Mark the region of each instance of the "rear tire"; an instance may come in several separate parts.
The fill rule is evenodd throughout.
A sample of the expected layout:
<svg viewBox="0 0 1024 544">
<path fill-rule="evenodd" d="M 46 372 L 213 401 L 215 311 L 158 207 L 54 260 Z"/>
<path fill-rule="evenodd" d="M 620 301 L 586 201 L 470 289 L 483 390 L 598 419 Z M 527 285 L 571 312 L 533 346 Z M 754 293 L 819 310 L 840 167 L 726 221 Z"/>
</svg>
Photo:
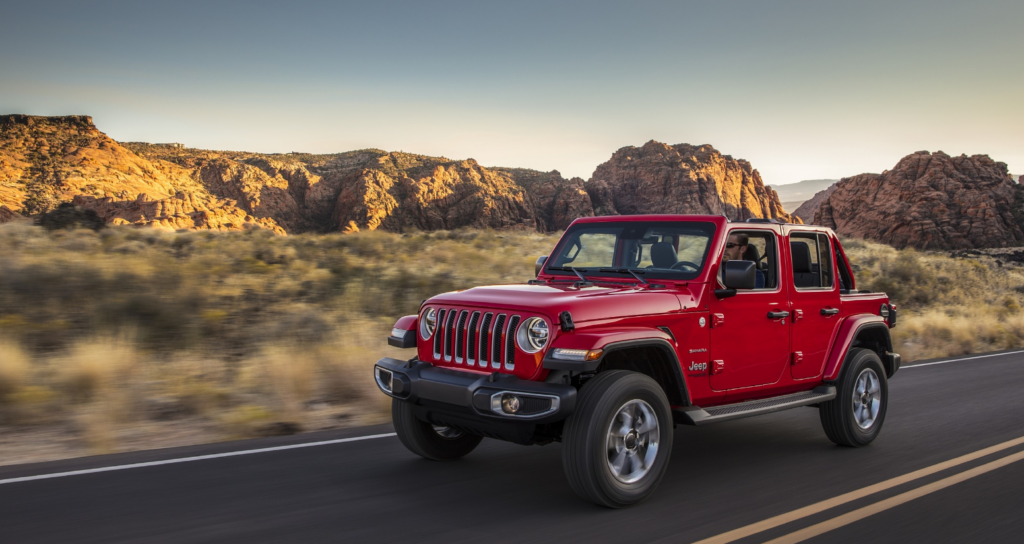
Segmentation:
<svg viewBox="0 0 1024 544">
<path fill-rule="evenodd" d="M 671 453 L 673 437 L 673 422 L 669 403 L 661 387 L 652 378 L 639 373 L 621 370 L 601 372 L 581 387 L 575 413 L 567 419 L 563 433 L 562 460 L 567 479 L 575 492 L 584 498 L 606 507 L 621 508 L 642 502 L 653 493 L 664 476 Z"/>
<path fill-rule="evenodd" d="M 408 402 L 392 399 L 392 414 L 393 424 L 400 441 L 412 452 L 422 457 L 433 460 L 451 460 L 461 458 L 473 451 L 481 443 L 482 437 L 447 427 L 436 426 L 422 421 L 415 417 L 412 406 Z"/>
<path fill-rule="evenodd" d="M 883 365 L 877 354 L 871 350 L 860 348 L 853 348 L 848 355 L 840 379 L 836 385 L 837 395 L 835 399 L 821 404 L 819 413 L 824 431 L 831 441 L 841 446 L 860 447 L 871 443 L 880 433 L 886 413 L 888 401 L 887 380 Z"/>
</svg>

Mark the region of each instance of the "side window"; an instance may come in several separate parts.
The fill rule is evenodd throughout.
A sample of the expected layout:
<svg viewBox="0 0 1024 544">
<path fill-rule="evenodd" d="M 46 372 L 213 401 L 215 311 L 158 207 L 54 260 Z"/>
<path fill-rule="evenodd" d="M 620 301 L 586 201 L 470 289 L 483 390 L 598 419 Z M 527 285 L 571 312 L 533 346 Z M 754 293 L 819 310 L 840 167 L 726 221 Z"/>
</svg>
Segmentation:
<svg viewBox="0 0 1024 544">
<path fill-rule="evenodd" d="M 833 286 L 833 281 L 834 269 L 831 257 L 832 253 L 830 241 L 827 235 L 818 233 L 817 237 L 819 256 L 818 260 L 821 276 L 821 283 L 822 287 L 829 288 Z"/>
<path fill-rule="evenodd" d="M 831 246 L 827 236 L 823 234 L 795 232 L 790 235 L 790 243 L 793 279 L 795 288 L 828 288 L 833 286 L 833 271 L 831 255 Z"/>
<path fill-rule="evenodd" d="M 756 277 L 756 289 L 775 289 L 778 285 L 778 255 L 776 237 L 772 231 L 731 231 L 729 235 L 723 257 L 723 261 L 730 260 L 747 260 L 755 263 Z"/>
</svg>

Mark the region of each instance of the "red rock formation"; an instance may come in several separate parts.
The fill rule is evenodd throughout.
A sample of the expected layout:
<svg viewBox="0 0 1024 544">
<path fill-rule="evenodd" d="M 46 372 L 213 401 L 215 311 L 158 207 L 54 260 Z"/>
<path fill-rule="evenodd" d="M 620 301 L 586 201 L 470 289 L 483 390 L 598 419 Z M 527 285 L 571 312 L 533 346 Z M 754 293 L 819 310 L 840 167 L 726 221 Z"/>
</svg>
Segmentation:
<svg viewBox="0 0 1024 544">
<path fill-rule="evenodd" d="M 207 190 L 220 198 L 232 200 L 247 213 L 257 218 L 271 219 L 289 232 L 299 232 L 310 230 L 311 226 L 294 197 L 294 193 L 303 193 L 299 187 L 290 187 L 290 183 L 277 172 L 272 177 L 263 170 L 248 164 L 227 159 L 216 159 L 205 164 L 198 169 L 198 176 Z"/>
<path fill-rule="evenodd" d="M 120 200 L 110 197 L 97 198 L 92 196 L 77 195 L 72 202 L 83 209 L 94 211 L 109 224 L 149 226 L 170 229 L 236 230 L 252 228 L 268 229 L 282 235 L 286 232 L 271 219 L 252 217 L 236 206 L 234 202 L 225 200 L 205 201 L 193 195 L 178 193 L 174 197 L 157 200 L 150 200 L 144 195 L 139 195 L 136 199 Z"/>
<path fill-rule="evenodd" d="M 892 170 L 877 174 L 864 174 L 841 180 L 833 193 L 824 200 L 815 215 L 813 223 L 834 228 L 840 235 L 875 240 L 900 248 L 911 246 L 920 249 L 955 249 L 1017 246 L 1024 243 L 1024 235 L 1014 216 L 1017 206 L 1017 186 L 1010 177 L 1004 163 L 996 162 L 985 155 L 951 157 L 941 152 L 920 151 L 905 157 Z"/>
<path fill-rule="evenodd" d="M 24 208 L 31 214 L 46 211 L 78 194 L 131 197 L 143 194 L 155 199 L 168 197 L 178 191 L 192 192 L 199 189 L 191 178 L 188 171 L 167 163 L 154 163 L 138 156 L 97 130 L 89 116 L 43 117 L 20 115 L 0 116 L 0 184 L 6 186 L 8 194 L 18 193 L 23 201 L 7 204 L 13 210 Z"/>
<path fill-rule="evenodd" d="M 804 202 L 794 211 L 793 215 L 799 217 L 804 223 L 810 223 L 814 218 L 815 214 L 822 203 L 835 191 L 837 184 L 833 184 L 827 188 L 818 192 L 811 198 Z"/>
<path fill-rule="evenodd" d="M 117 143 L 96 129 L 88 117 L 49 118 L 12 115 L 0 118 L 0 203 L 13 212 L 37 214 L 70 200 L 112 222 L 180 228 L 245 228 L 257 226 L 288 232 L 382 229 L 394 231 L 470 228 L 561 230 L 579 216 L 626 213 L 723 213 L 735 219 L 773 217 L 788 221 L 773 190 L 766 188 L 748 162 L 722 155 L 709 146 L 669 145 L 651 142 L 640 148 L 623 148 L 597 169 L 591 181 L 564 178 L 557 171 L 541 172 L 526 169 L 482 167 L 473 160 L 455 161 L 446 158 L 368 150 L 325 155 L 225 152 L 190 149 L 174 144 Z"/>
<path fill-rule="evenodd" d="M 108 223 L 161 226 L 167 228 L 226 229 L 267 228 L 283 234 L 284 230 L 260 207 L 264 201 L 277 202 L 274 183 L 266 191 L 245 186 L 246 176 L 241 174 L 238 182 L 231 185 L 256 212 L 253 217 L 230 200 L 218 199 L 196 180 L 193 171 L 167 161 L 142 157 L 111 139 L 95 128 L 91 118 L 86 116 L 46 117 L 7 115 L 0 118 L 0 202 L 12 210 L 38 214 L 70 201 L 84 208 L 93 210 Z"/>
<path fill-rule="evenodd" d="M 595 212 L 599 214 L 723 214 L 734 220 L 744 220 L 750 218 L 773 218 L 788 222 L 800 222 L 796 218 L 784 212 L 776 192 L 765 187 L 758 172 L 752 168 L 749 162 L 723 155 L 709 145 L 695 146 L 687 144 L 668 145 L 652 141 L 639 148 L 628 146 L 615 152 L 609 161 L 599 166 L 586 186 L 591 195 Z"/>
<path fill-rule="evenodd" d="M 545 172 L 523 169 L 500 169 L 512 176 L 516 183 L 523 187 L 529 196 L 538 215 L 538 220 L 543 229 L 549 231 L 563 230 L 576 218 L 594 216 L 594 209 L 584 181 L 580 178 L 564 179 L 558 171 Z"/>
<path fill-rule="evenodd" d="M 400 170 L 396 168 L 405 154 L 389 154 L 381 158 L 376 168 L 367 168 L 343 182 L 335 209 L 334 219 L 340 230 L 348 232 L 362 229 L 400 231 L 410 229 L 434 230 L 463 228 L 536 229 L 544 227 L 527 192 L 506 173 L 482 167 L 473 160 L 455 162 L 421 157 L 416 163 Z"/>
</svg>

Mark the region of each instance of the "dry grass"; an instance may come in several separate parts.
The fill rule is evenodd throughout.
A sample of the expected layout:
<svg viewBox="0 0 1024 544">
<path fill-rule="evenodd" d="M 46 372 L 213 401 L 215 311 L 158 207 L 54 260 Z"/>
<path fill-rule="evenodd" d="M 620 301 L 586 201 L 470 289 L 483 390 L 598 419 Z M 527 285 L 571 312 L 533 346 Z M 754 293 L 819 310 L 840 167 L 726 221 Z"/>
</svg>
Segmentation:
<svg viewBox="0 0 1024 544">
<path fill-rule="evenodd" d="M 853 265 L 859 288 L 887 292 L 900 309 L 900 322 L 892 331 L 895 349 L 903 355 L 905 361 L 1024 347 L 1024 314 L 1020 311 L 1024 302 L 1024 269 L 1000 257 L 999 253 L 954 257 L 944 252 L 919 252 L 911 249 L 897 250 L 885 245 L 857 240 L 844 240 L 844 247 Z"/>
<path fill-rule="evenodd" d="M 384 422 L 388 417 L 388 399 L 376 391 L 369 368 L 380 356 L 407 357 L 407 352 L 385 346 L 384 338 L 397 317 L 415 312 L 422 300 L 441 292 L 483 284 L 521 282 L 532 277 L 535 258 L 550 251 L 558 236 L 532 233 L 475 231 L 393 234 L 379 232 L 281 237 L 258 231 L 228 233 L 112 228 L 101 231 L 45 231 L 23 223 L 0 226 L 0 442 L 0 464 L 79 455 Z M 1024 271 L 988 255 L 952 259 L 948 254 L 899 251 L 882 245 L 849 239 L 845 244 L 861 288 L 888 291 L 901 308 L 901 322 L 892 334 L 905 360 L 1024 346 Z"/>
<path fill-rule="evenodd" d="M 66 444 L 67 455 L 115 451 L 161 443 L 148 429 L 190 423 L 202 441 L 323 429 L 387 421 L 389 404 L 373 383 L 370 365 L 381 356 L 407 357 L 404 351 L 387 347 L 384 341 L 396 317 L 415 312 L 422 300 L 438 293 L 485 283 L 521 282 L 532 276 L 535 257 L 548 253 L 558 237 L 532 233 L 440 232 L 399 235 L 378 232 L 280 237 L 257 231 L 232 233 L 167 231 L 129 228 L 47 232 L 27 224 L 0 225 L 0 337 L 9 339 L 0 344 L 0 423 L 19 433 L 62 426 L 75 439 Z M 179 433 L 178 442 L 193 440 Z"/>
</svg>

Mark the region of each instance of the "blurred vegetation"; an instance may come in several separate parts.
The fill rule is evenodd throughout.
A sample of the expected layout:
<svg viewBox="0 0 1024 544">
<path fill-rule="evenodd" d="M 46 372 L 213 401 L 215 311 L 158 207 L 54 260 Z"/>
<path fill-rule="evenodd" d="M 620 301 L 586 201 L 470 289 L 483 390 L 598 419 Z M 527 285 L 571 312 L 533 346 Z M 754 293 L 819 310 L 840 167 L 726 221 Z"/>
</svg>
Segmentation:
<svg viewBox="0 0 1024 544">
<path fill-rule="evenodd" d="M 176 424 L 204 431 L 194 441 L 277 434 L 387 421 L 389 403 L 373 386 L 369 365 L 381 356 L 408 357 L 408 352 L 387 347 L 384 339 L 397 317 L 416 312 L 422 300 L 439 293 L 484 284 L 522 282 L 532 277 L 535 257 L 549 253 L 559 236 L 520 232 L 466 231 L 398 234 L 375 232 L 348 234 L 278 236 L 259 230 L 240 232 L 175 232 L 127 227 L 51 231 L 21 222 L 0 226 L 0 426 L 0 464 L 32 459 L 32 451 L 14 456 L 12 447 L 30 440 L 3 437 L 33 429 L 59 428 L 70 444 L 54 457 L 172 444 L 137 430 Z M 914 252 L 857 240 L 844 242 L 860 288 L 887 292 L 900 307 L 900 323 L 893 331 L 896 349 L 908 360 L 1024 346 L 1024 270 L 1001 255 Z"/>
<path fill-rule="evenodd" d="M 24 223 L 0 225 L 0 418 L 0 426 L 68 425 L 83 449 L 100 452 L 121 449 L 131 427 L 154 421 L 187 420 L 201 422 L 218 438 L 254 436 L 386 421 L 389 405 L 373 384 L 369 366 L 381 356 L 408 357 L 406 352 L 388 347 L 384 340 L 398 316 L 416 313 L 422 300 L 439 293 L 489 283 L 513 283 L 532 278 L 536 256 L 549 253 L 558 236 L 529 233 L 473 231 L 396 234 L 372 232 L 353 234 L 278 236 L 259 230 L 240 232 L 174 232 L 126 227 L 50 231 Z"/>
<path fill-rule="evenodd" d="M 1013 250 L 995 250 L 946 253 L 942 252 L 921 252 L 910 249 L 898 250 L 886 245 L 860 240 L 843 240 L 843 246 L 854 269 L 858 289 L 886 292 L 899 309 L 899 322 L 892 332 L 895 350 L 907 361 L 1024 347 L 1024 269 L 1019 264 L 1020 253 Z"/>
</svg>

